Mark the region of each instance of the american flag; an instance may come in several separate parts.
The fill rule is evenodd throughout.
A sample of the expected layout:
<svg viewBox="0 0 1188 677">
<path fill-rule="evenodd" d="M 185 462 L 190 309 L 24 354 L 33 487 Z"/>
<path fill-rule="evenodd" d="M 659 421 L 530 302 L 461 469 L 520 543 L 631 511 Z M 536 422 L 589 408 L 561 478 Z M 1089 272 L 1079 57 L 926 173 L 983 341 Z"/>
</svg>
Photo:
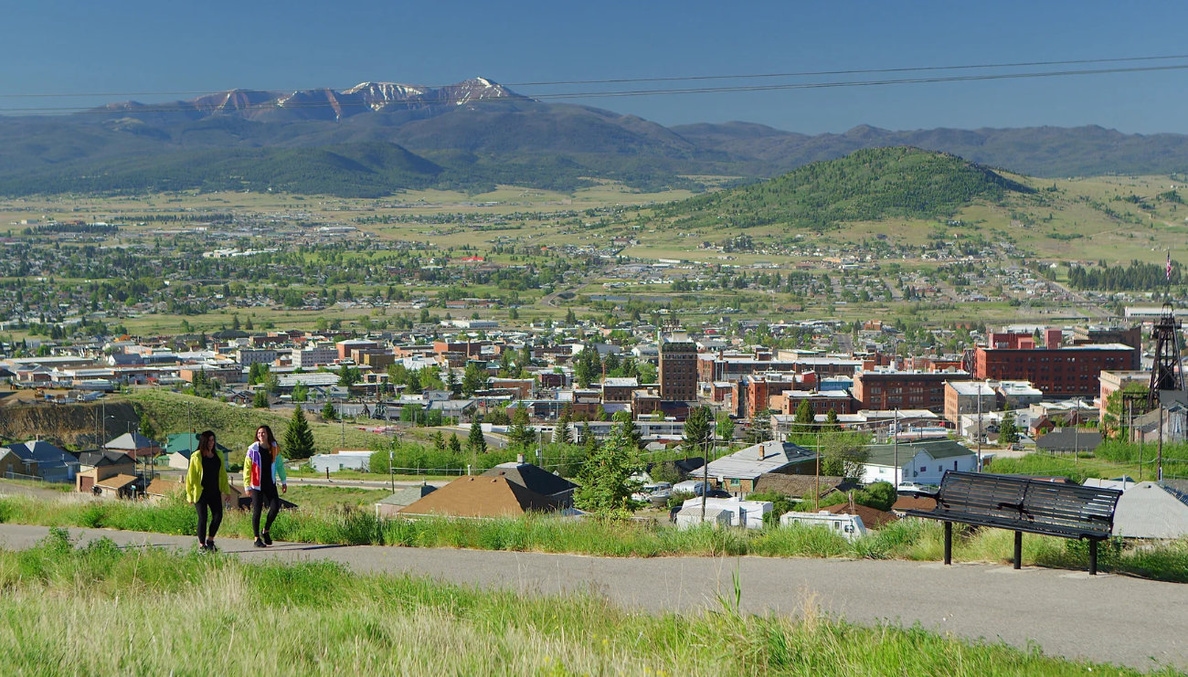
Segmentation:
<svg viewBox="0 0 1188 677">
<path fill-rule="evenodd" d="M 1165 267 L 1167 281 L 1171 282 L 1170 281 L 1172 270 L 1172 264 L 1170 256 L 1170 251 L 1169 249 L 1167 256 L 1166 269 Z"/>
</svg>

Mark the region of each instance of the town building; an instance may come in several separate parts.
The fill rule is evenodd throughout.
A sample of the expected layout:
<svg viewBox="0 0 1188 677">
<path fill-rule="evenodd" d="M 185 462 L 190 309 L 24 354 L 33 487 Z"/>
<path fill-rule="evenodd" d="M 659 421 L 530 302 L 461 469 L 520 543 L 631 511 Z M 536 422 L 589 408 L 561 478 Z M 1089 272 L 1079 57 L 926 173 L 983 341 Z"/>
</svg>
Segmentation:
<svg viewBox="0 0 1188 677">
<path fill-rule="evenodd" d="M 677 334 L 662 339 L 659 343 L 659 362 L 658 377 L 660 384 L 660 398 L 666 401 L 696 401 L 698 376 L 697 371 L 697 346 L 683 334 Z"/>
<path fill-rule="evenodd" d="M 997 409 L 997 393 L 988 384 L 978 381 L 947 382 L 944 387 L 944 419 L 951 424 L 956 425 L 963 414 L 983 414 L 992 412 Z"/>
<path fill-rule="evenodd" d="M 1100 387 L 1099 375 L 1102 371 L 1139 370 L 1139 354 L 1135 349 L 1123 344 L 1087 344 L 1057 348 L 1037 349 L 1027 341 L 1017 341 L 1012 344 L 1020 347 L 976 347 L 974 357 L 974 376 L 979 380 L 1028 380 L 1048 397 L 1092 397 L 1098 394 Z"/>
<path fill-rule="evenodd" d="M 943 413 L 945 400 L 944 389 L 946 383 L 968 381 L 972 376 L 965 371 L 926 372 L 883 371 L 861 371 L 855 375 L 852 395 L 861 409 L 891 410 L 900 409 L 924 409 L 936 413 Z"/>
</svg>

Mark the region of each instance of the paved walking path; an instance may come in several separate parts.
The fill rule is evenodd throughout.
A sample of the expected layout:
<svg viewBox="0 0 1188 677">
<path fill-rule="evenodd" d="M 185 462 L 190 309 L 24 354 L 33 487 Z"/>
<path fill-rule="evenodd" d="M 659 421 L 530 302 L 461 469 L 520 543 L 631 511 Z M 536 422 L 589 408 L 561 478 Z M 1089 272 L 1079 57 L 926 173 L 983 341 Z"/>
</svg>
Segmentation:
<svg viewBox="0 0 1188 677">
<path fill-rule="evenodd" d="M 617 558 L 486 551 L 368 546 L 325 546 L 279 542 L 264 550 L 243 539 L 220 539 L 219 548 L 246 561 L 336 561 L 356 571 L 428 576 L 446 582 L 543 594 L 590 590 L 628 608 L 687 612 L 721 608 L 719 598 L 733 599 L 733 575 L 737 571 L 742 591 L 741 607 L 745 612 L 796 614 L 807 606 L 856 623 L 888 621 L 968 638 L 1001 641 L 1023 648 L 1034 642 L 1048 654 L 1152 669 L 1169 664 L 1188 671 L 1188 585 L 1155 582 L 1114 575 L 1089 576 L 1085 572 L 975 564 L 942 565 L 938 563 L 797 558 L 707 558 L 701 557 Z M 122 546 L 157 546 L 186 549 L 194 546 L 195 538 L 133 532 L 71 528 L 70 532 L 85 541 L 106 536 Z M 48 534 L 48 528 L 0 523 L 0 548 L 25 549 Z"/>
</svg>

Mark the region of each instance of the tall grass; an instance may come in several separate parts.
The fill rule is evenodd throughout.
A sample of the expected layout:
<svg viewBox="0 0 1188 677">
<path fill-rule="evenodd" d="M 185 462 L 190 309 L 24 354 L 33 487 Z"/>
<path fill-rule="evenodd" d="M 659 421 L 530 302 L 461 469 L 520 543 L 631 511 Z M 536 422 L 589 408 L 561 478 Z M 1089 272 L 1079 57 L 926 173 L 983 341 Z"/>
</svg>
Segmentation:
<svg viewBox="0 0 1188 677">
<path fill-rule="evenodd" d="M 18 553 L 0 550 L 0 655 L 4 655 L 6 675 L 78 674 L 268 674 L 634 675 L 933 674 L 958 675 L 1079 675 L 1108 669 L 1111 674 L 1138 675 L 1136 670 L 1057 659 L 999 644 L 957 641 L 914 627 L 857 627 L 821 616 L 809 602 L 798 617 L 748 616 L 726 599 L 719 610 L 691 615 L 656 615 L 622 610 L 593 595 L 527 596 L 508 591 L 483 591 L 411 577 L 353 574 L 338 566 L 326 564 L 247 564 L 235 558 L 171 553 L 155 549 L 124 551 L 105 539 L 78 549 L 63 530 L 56 530 L 36 548 Z"/>
<path fill-rule="evenodd" d="M 277 540 L 323 544 L 403 546 L 581 554 L 617 557 L 711 556 L 828 557 L 938 561 L 943 557 L 943 527 L 939 522 L 911 519 L 890 523 L 864 537 L 849 542 L 830 530 L 806 526 L 770 526 L 761 530 L 719 529 L 708 525 L 681 531 L 665 523 L 566 519 L 541 515 L 485 520 L 445 518 L 379 519 L 370 510 L 345 507 L 281 512 L 270 533 Z M 191 505 L 176 500 L 154 505 L 79 498 L 48 500 L 25 497 L 0 497 L 0 522 L 115 529 L 191 536 L 196 530 L 197 517 Z M 1188 582 L 1188 541 L 1128 544 L 1112 539 L 1099 548 L 1099 569 L 1176 582 Z M 954 558 L 958 561 L 1009 564 L 1013 557 L 1013 532 L 954 525 Z M 1023 540 L 1023 564 L 1057 568 L 1088 569 L 1088 543 L 1028 534 Z M 252 538 L 250 514 L 231 510 L 226 513 L 219 537 Z"/>
</svg>

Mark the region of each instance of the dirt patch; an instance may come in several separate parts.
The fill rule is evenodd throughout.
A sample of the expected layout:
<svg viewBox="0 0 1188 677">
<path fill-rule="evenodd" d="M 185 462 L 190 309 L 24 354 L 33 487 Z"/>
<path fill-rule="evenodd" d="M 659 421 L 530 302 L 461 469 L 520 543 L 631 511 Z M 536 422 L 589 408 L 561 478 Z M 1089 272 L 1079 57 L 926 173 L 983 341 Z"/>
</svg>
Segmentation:
<svg viewBox="0 0 1188 677">
<path fill-rule="evenodd" d="M 37 401 L 34 391 L 17 391 L 16 395 L 5 396 L 0 402 L 0 439 L 20 441 L 42 439 L 66 448 L 81 449 L 93 449 L 105 442 L 129 431 L 139 429 L 139 416 L 134 406 L 126 401 L 95 402 L 78 404 L 54 404 Z"/>
</svg>

